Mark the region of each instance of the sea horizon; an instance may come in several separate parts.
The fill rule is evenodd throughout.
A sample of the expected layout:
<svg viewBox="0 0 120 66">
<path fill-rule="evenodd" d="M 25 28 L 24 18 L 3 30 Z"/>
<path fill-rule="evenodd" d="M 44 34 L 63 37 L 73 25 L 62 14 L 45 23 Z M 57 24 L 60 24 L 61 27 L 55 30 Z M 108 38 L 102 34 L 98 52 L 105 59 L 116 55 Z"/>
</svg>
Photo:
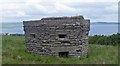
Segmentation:
<svg viewBox="0 0 120 66">
<path fill-rule="evenodd" d="M 89 36 L 90 35 L 110 35 L 118 33 L 118 22 L 92 22 L 90 26 Z M 1 27 L 3 28 L 0 28 L 0 34 L 6 33 L 13 34 L 24 34 L 23 26 L 23 22 L 15 22 L 17 23 L 13 22 L 6 22 L 2 23 Z"/>
</svg>

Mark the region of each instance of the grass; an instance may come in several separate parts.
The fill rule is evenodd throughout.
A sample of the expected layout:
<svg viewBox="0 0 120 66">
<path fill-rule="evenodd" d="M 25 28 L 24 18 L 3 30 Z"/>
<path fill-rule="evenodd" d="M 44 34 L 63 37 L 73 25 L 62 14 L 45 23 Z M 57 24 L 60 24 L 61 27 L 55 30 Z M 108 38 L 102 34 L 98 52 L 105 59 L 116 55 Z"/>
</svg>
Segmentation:
<svg viewBox="0 0 120 66">
<path fill-rule="evenodd" d="M 83 58 L 85 57 L 79 58 L 59 58 L 55 57 L 43 56 L 38 55 L 27 52 L 25 48 L 24 36 L 2 36 L 2 63 L 5 64 L 117 64 L 118 62 L 118 46 L 113 46 L 107 45 L 109 46 L 103 45 L 101 45 L 89 44 L 89 47 L 88 58 Z"/>
</svg>

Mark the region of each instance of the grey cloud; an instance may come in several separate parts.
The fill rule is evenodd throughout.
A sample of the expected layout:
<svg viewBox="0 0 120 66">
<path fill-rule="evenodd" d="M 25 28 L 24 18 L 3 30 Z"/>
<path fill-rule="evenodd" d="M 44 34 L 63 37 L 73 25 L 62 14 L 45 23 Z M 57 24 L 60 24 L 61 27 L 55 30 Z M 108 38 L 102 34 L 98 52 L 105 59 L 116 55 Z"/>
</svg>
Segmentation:
<svg viewBox="0 0 120 66">
<path fill-rule="evenodd" d="M 104 18 L 108 19 L 106 20 L 112 19 L 113 21 L 117 21 L 117 19 L 113 17 L 115 17 L 117 13 L 116 9 L 117 10 L 116 8 L 112 7 L 113 6 L 117 4 L 116 2 L 84 2 L 64 3 L 45 1 L 41 1 L 43 2 L 34 3 L 36 4 L 28 3 L 30 4 L 23 3 L 23 5 L 20 5 L 21 7 L 17 9 L 13 10 L 14 9 L 7 9 L 4 11 L 11 11 L 13 13 L 6 15 L 6 13 L 7 12 L 3 12 L 5 13 L 3 14 L 7 16 L 3 18 L 5 19 L 3 20 L 8 20 L 9 22 L 9 18 L 10 19 L 14 20 L 12 21 L 17 20 L 22 21 L 23 20 L 36 19 L 40 19 L 42 17 L 59 16 L 68 16 L 79 15 L 77 14 L 82 15 L 88 18 L 89 18 L 93 21 L 98 21 L 96 20 L 104 21 Z M 20 15 L 17 13 L 22 13 L 26 15 L 20 16 L 11 16 L 12 14 L 14 15 L 18 15 L 16 14 Z"/>
</svg>

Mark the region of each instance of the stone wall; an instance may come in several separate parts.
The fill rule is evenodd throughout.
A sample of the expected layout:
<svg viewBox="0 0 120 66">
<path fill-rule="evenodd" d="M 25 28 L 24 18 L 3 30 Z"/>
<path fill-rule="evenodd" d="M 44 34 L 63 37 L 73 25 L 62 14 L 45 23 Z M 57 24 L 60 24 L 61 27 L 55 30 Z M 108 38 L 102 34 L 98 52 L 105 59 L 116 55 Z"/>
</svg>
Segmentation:
<svg viewBox="0 0 120 66">
<path fill-rule="evenodd" d="M 83 55 L 84 56 L 86 56 L 88 51 L 88 36 L 90 28 L 90 20 L 87 20 L 82 17 L 84 16 L 75 16 L 71 17 L 57 17 L 43 18 L 40 20 L 29 21 L 25 21 L 23 22 L 24 26 L 25 36 L 26 47 L 29 52 L 36 53 L 42 55 L 46 55 L 60 57 L 79 57 Z"/>
</svg>

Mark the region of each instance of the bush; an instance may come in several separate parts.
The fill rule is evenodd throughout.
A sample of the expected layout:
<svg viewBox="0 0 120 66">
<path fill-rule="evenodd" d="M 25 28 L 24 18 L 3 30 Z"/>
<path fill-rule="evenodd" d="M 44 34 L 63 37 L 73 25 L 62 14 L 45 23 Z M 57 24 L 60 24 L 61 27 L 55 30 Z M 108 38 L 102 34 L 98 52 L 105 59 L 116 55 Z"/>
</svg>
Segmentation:
<svg viewBox="0 0 120 66">
<path fill-rule="evenodd" d="M 117 34 L 109 35 L 111 36 L 99 35 L 89 36 L 89 44 L 93 44 L 106 45 L 113 45 L 114 46 L 120 44 L 120 40 L 119 42 L 120 38 L 120 34 L 118 32 Z"/>
</svg>

